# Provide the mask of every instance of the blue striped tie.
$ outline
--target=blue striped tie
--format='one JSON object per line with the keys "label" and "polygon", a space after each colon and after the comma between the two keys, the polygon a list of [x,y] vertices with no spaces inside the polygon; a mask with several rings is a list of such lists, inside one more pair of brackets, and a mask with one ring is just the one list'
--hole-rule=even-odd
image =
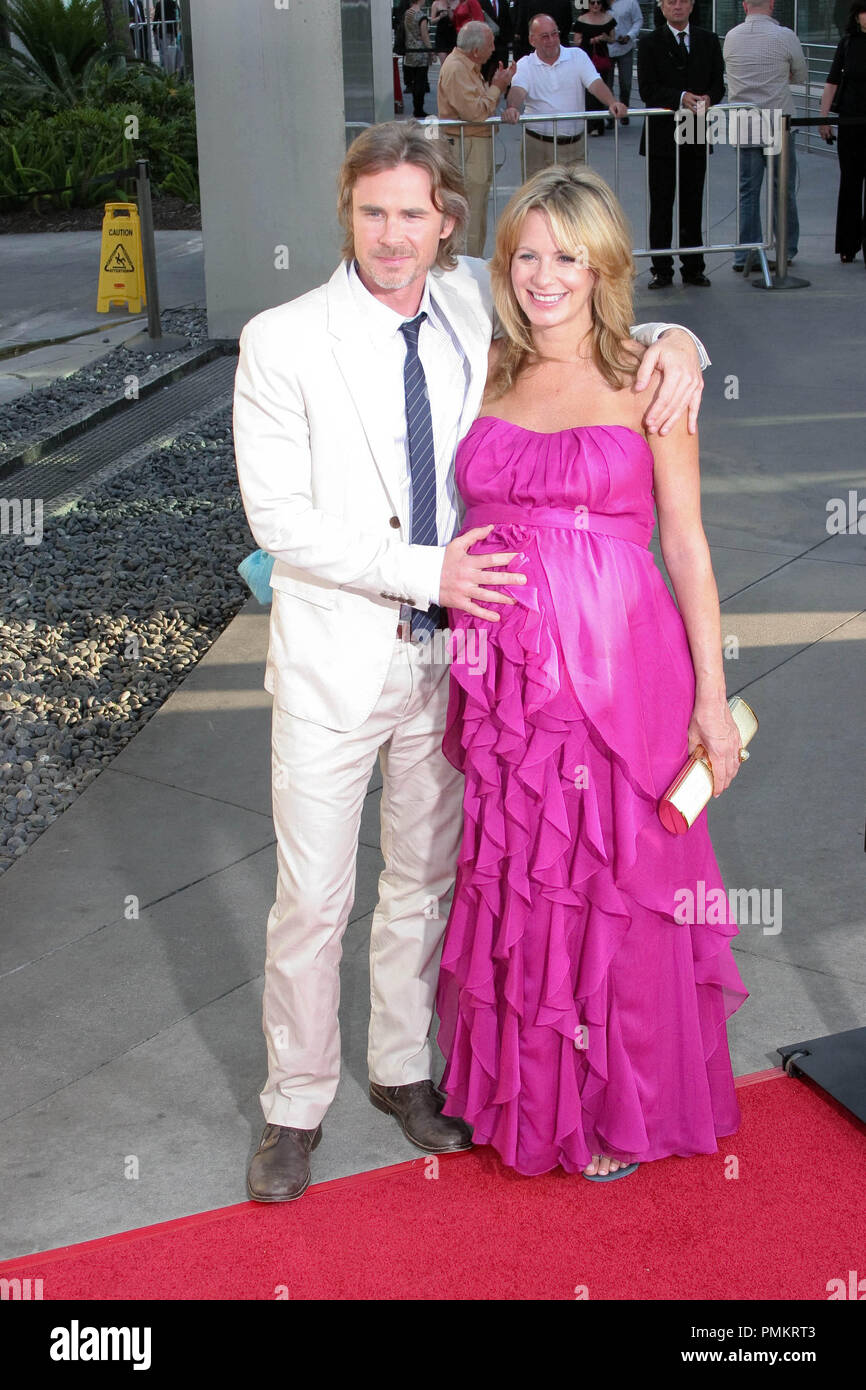
{"label": "blue striped tie", "polygon": [[[410,544],[437,545],[435,450],[430,407],[425,375],[418,353],[418,339],[421,324],[428,316],[423,312],[414,319],[399,325],[407,345],[404,366],[404,388],[408,438],[410,473]],[[437,627],[442,608],[435,602],[427,612],[412,607],[410,622],[411,635],[424,644]]]}

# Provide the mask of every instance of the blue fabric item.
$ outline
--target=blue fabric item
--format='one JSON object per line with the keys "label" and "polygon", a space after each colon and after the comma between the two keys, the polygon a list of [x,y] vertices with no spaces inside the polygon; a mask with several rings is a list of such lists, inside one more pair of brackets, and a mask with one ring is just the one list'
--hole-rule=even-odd
{"label": "blue fabric item", "polygon": [[[740,196],[739,241],[763,241],[762,214],[762,191],[765,174],[765,159],[762,147],[740,146]],[[799,222],[796,198],[797,164],[794,140],[789,143],[789,174],[787,204],[788,230],[788,256],[791,260],[798,253],[799,233]],[[774,184],[773,193],[774,207],[777,203],[779,168],[781,160],[778,156],[772,161]],[[733,264],[744,266],[746,262],[747,252],[734,253]]]}
{"label": "blue fabric item", "polygon": [[274,557],[262,550],[258,549],[245,558],[238,566],[238,572],[247,584],[260,604],[267,607],[271,602],[271,596],[270,578],[274,564]]}
{"label": "blue fabric item", "polygon": [[[410,466],[410,544],[437,545],[435,454],[431,413],[425,375],[418,353],[418,339],[421,325],[428,315],[423,312],[414,319],[399,326],[406,342],[406,356],[404,362],[404,386]],[[428,641],[437,625],[442,608],[434,603],[427,611],[412,608],[410,622],[411,633],[422,643]]]}

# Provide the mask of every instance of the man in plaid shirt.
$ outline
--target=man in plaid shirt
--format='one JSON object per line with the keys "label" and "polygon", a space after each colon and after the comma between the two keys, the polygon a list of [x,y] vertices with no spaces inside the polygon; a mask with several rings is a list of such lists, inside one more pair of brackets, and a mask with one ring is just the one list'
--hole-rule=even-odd
{"label": "man in plaid shirt", "polygon": [[[792,30],[779,25],[772,17],[775,0],[743,0],[746,21],[731,29],[725,37],[723,51],[728,87],[728,101],[748,101],[772,114],[772,127],[776,130],[783,114],[795,115],[795,107],[789,84],[806,82],[807,67],[800,41]],[[741,144],[739,242],[763,241],[760,201],[765,167],[764,147],[757,144]],[[789,144],[787,214],[788,228],[788,261],[793,261],[798,249],[799,224],[796,202],[796,160],[792,139]],[[734,253],[733,271],[744,271],[747,252]],[[774,160],[774,200],[777,196],[779,155]]]}

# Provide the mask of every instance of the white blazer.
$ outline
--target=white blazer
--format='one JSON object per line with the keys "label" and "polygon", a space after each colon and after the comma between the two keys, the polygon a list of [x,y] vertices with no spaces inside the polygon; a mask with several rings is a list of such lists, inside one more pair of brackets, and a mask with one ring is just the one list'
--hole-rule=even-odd
{"label": "white blazer", "polygon": [[[342,732],[358,728],[368,717],[380,696],[392,656],[401,601],[424,609],[437,600],[445,549],[408,543],[408,499],[387,433],[386,382],[382,382],[367,326],[352,294],[344,262],[325,286],[254,316],[242,330],[234,394],[234,440],[240,488],[250,529],[258,545],[274,557],[269,648],[264,683],[278,704],[295,716]],[[470,381],[459,426],[461,438],[480,410],[494,317],[486,262],[462,256],[454,272],[431,271],[430,296],[454,329],[469,361]],[[632,332],[648,343],[668,324],[647,324]]]}

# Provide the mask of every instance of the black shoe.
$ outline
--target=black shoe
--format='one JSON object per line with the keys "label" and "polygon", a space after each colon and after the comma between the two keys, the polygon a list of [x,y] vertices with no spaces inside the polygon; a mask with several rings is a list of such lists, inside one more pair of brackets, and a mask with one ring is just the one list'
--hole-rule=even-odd
{"label": "black shoe", "polygon": [[630,119],[627,115],[626,117],[621,118],[620,124],[623,126],[628,126],[630,123]]}
{"label": "black shoe", "polygon": [[693,276],[682,276],[682,280],[684,285],[703,287],[709,287],[712,283],[704,274]]}
{"label": "black shoe", "polygon": [[614,118],[610,118],[605,120],[605,129],[612,129],[615,123],[613,119]]}
{"label": "black shoe", "polygon": [[430,1079],[420,1082],[390,1087],[371,1082],[369,1090],[370,1100],[376,1108],[395,1117],[409,1140],[418,1147],[432,1153],[442,1153],[462,1151],[472,1148],[471,1131],[462,1119],[442,1116],[441,1112],[445,1099],[434,1087]]}
{"label": "black shoe", "polygon": [[655,273],[648,284],[648,289],[653,290],[666,288],[672,285],[674,276],[657,273]]}
{"label": "black shoe", "polygon": [[310,1183],[310,1152],[318,1146],[322,1136],[321,1124],[314,1131],[267,1124],[265,1128],[257,1151],[250,1163],[247,1178],[247,1192],[252,1200],[269,1203],[295,1200],[305,1192]]}
{"label": "black shoe", "polygon": [[856,252],[855,255],[841,255],[840,259],[842,263],[854,263]]}
{"label": "black shoe", "polygon": [[744,273],[745,269],[745,264],[736,264],[735,262],[732,266],[732,270],[736,273]]}

